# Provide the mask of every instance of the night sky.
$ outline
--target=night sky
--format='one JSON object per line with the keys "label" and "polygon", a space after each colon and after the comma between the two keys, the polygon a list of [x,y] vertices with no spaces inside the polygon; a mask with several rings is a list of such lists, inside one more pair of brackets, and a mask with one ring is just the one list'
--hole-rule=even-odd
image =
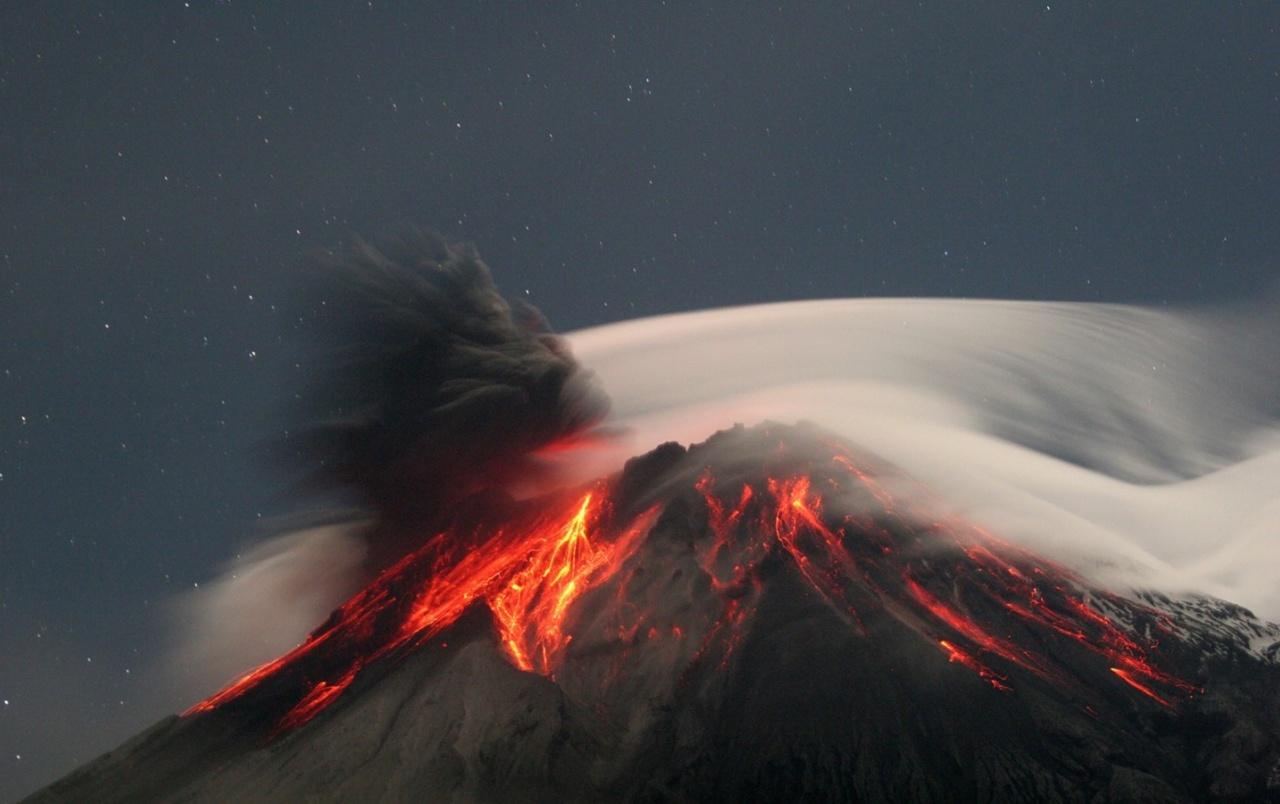
{"label": "night sky", "polygon": [[302,384],[304,343],[290,312],[302,254],[361,235],[376,237],[418,224],[477,244],[505,294],[530,299],[562,330],[678,310],[813,297],[961,296],[1200,305],[1248,298],[1274,287],[1280,266],[1280,9],[1274,3],[944,3],[587,5],[475,3],[192,3],[5,3],[0,13],[0,702],[0,800],[28,792],[186,703],[158,680],[172,598],[211,577],[258,533],[258,519],[287,509],[280,470],[261,461],[259,446],[283,428],[282,406]]}

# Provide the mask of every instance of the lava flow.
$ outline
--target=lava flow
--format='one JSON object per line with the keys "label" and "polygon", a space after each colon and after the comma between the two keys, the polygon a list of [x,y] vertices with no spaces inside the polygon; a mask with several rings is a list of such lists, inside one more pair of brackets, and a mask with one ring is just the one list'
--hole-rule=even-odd
{"label": "lava flow", "polygon": [[[689,646],[680,673],[694,666],[725,667],[746,633],[779,558],[855,633],[866,635],[870,618],[894,621],[936,646],[950,662],[967,669],[995,690],[1010,693],[1027,684],[1048,685],[1086,709],[1092,687],[1119,683],[1166,708],[1198,690],[1194,685],[1159,668],[1153,631],[1172,636],[1171,623],[971,524],[929,518],[917,487],[904,502],[844,448],[823,442],[816,458],[811,444],[795,450],[784,441],[736,480],[721,480],[708,464],[690,474],[691,451],[661,500],[641,515],[620,518],[619,482],[601,482],[574,499],[534,505],[501,524],[454,525],[434,534],[336,610],[329,620],[294,650],[246,674],[185,713],[190,716],[250,699],[273,700],[272,734],[300,727],[339,699],[370,667],[402,656],[441,633],[478,602],[490,609],[500,646],[515,667],[556,679],[589,612],[605,625],[592,638],[613,640],[620,657],[644,634],[650,642],[669,636]],[[693,535],[698,571],[706,575],[705,600],[659,617],[652,611],[636,610],[629,586],[643,575],[647,538],[661,508],[679,497],[699,504],[706,526]],[[608,585],[613,592],[587,600],[589,591]]]}
{"label": "lava flow", "polygon": [[323,626],[294,650],[243,675],[223,690],[188,710],[186,716],[224,706],[284,675],[300,678],[300,690],[277,691],[297,699],[275,724],[276,733],[303,725],[338,698],[366,667],[426,641],[453,623],[476,601],[486,601],[494,614],[503,647],[517,667],[550,675],[559,654],[573,637],[564,629],[571,605],[580,594],[611,575],[646,530],[652,514],[642,516],[608,540],[591,540],[589,530],[608,516],[595,491],[584,494],[567,512],[542,514],[481,535],[452,529],[435,534],[418,549],[381,573],[369,586],[342,605]]}
{"label": "lava flow", "polygon": [[[753,545],[749,534],[764,533],[793,560],[801,577],[858,631],[864,631],[857,601],[888,613],[933,640],[951,661],[970,669],[996,690],[1012,691],[1013,681],[990,664],[1021,670],[1062,690],[1083,694],[1102,674],[1081,677],[1081,667],[1105,671],[1164,708],[1173,708],[1175,699],[1200,692],[1194,684],[1157,668],[1154,657],[1158,642],[1128,633],[1141,619],[1150,630],[1172,634],[1169,618],[1121,597],[1093,588],[1074,572],[1009,544],[970,522],[930,520],[928,494],[916,486],[909,495],[917,511],[901,501],[838,445],[827,444],[831,457],[813,463],[806,474],[767,479],[758,489],[747,483],[725,496],[738,502],[730,511],[714,492],[715,480],[708,471],[696,485],[705,500],[712,537],[709,570],[719,554],[732,553],[751,561],[733,564],[736,578],[754,573],[770,542]],[[846,503],[856,497],[855,510],[838,519],[824,510],[825,496],[816,490],[821,481],[832,499]],[[1064,641],[1094,657],[1093,662],[1067,664],[1058,657]],[[1094,607],[1100,602],[1128,616],[1128,629]]]}

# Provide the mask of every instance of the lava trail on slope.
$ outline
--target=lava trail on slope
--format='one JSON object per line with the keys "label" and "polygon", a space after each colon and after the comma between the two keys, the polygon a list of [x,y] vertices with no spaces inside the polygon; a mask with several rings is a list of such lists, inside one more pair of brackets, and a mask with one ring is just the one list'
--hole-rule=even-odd
{"label": "lava trail on slope", "polygon": [[[814,428],[767,427],[723,433],[688,453],[674,449],[574,493],[497,506],[467,522],[460,517],[421,537],[421,544],[345,603],[299,647],[241,677],[186,712],[187,718],[220,709],[255,713],[273,738],[303,726],[339,700],[363,675],[380,673],[443,633],[474,605],[488,606],[501,648],[513,666],[560,682],[589,706],[604,707],[637,684],[666,694],[704,668],[725,671],[752,622],[770,577],[785,567],[854,634],[862,638],[887,623],[933,645],[941,656],[1001,694],[1014,695],[1029,687],[1045,690],[1092,716],[1121,690],[1147,704],[1172,711],[1199,692],[1198,682],[1171,671],[1162,659],[1162,642],[1178,638],[1168,615],[1100,589],[1071,571],[1006,542],[974,524],[940,516],[926,492],[879,461]],[[696,565],[688,595],[655,589],[652,539],[672,510],[692,511],[705,524],[689,546]],[[666,679],[628,679],[630,669]],[[638,485],[636,474],[659,473]]]}

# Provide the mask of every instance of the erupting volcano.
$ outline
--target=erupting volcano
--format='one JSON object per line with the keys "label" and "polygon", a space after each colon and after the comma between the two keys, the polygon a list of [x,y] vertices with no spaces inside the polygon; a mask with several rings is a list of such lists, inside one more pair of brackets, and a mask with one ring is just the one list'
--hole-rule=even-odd
{"label": "erupting volcano", "polygon": [[966,501],[945,499],[887,461],[814,424],[735,426],[692,446],[666,443],[606,476],[579,486],[550,470],[545,457],[600,437],[609,401],[536,312],[504,303],[473,251],[426,237],[384,252],[362,245],[338,262],[336,295],[322,299],[320,318],[343,334],[332,374],[309,399],[310,421],[283,446],[321,487],[339,487],[359,502],[369,551],[367,583],[297,646],[33,797],[35,801],[245,800],[654,801],[1083,801],[1280,800],[1280,630],[1240,607],[1210,598],[1104,588],[1087,573],[1040,556],[955,513]]}
{"label": "erupting volcano", "polygon": [[[1238,609],[1218,633],[1208,633],[1193,607],[1153,596],[1143,602],[1098,589],[1078,574],[942,512],[942,503],[885,463],[811,427],[764,426],[726,431],[689,450],[670,444],[629,463],[624,472],[570,493],[460,507],[291,652],[250,672],[149,735],[122,758],[92,766],[50,790],[62,796],[117,788],[121,797],[164,789],[208,799],[306,796],[328,777],[345,794],[409,795],[394,780],[365,778],[353,768],[378,762],[393,734],[417,735],[414,783],[454,798],[703,799],[809,795],[825,799],[986,797],[1071,799],[1083,794],[1233,797],[1265,792],[1278,755],[1262,737],[1277,705],[1275,665],[1249,653],[1247,635],[1267,628]],[[297,762],[334,771],[273,776]],[[133,774],[134,756],[147,757],[148,773]]]}
{"label": "erupting volcano", "polygon": [[[768,428],[752,438],[777,442],[766,454],[757,481],[718,482],[710,466],[692,483],[675,484],[668,495],[699,494],[707,527],[693,540],[697,562],[713,592],[710,610],[683,617],[636,593],[634,577],[646,567],[636,552],[653,526],[658,504],[639,514],[630,499],[619,509],[616,482],[605,482],[568,500],[539,500],[502,522],[456,522],[425,539],[423,546],[383,572],[370,586],[339,608],[325,625],[294,651],[253,671],[187,712],[190,716],[230,705],[266,687],[271,697],[252,706],[292,704],[276,723],[276,733],[300,727],[333,703],[364,669],[426,642],[456,622],[470,605],[483,603],[492,613],[499,643],[514,667],[554,678],[576,636],[619,654],[621,668],[638,638],[674,640],[692,645],[689,664],[713,655],[724,666],[757,607],[768,564],[785,563],[858,635],[866,636],[862,611],[888,617],[936,644],[949,659],[971,670],[995,689],[1012,693],[1012,673],[1053,687],[1087,705],[1095,664],[1165,709],[1200,691],[1194,683],[1158,668],[1159,641],[1177,633],[1168,616],[1095,589],[1069,571],[1019,549],[974,526],[954,521],[923,521],[924,514],[907,509],[841,445]],[[1072,649],[1094,655],[1082,668],[1056,656]],[[597,586],[612,590],[607,600],[586,595]]]}

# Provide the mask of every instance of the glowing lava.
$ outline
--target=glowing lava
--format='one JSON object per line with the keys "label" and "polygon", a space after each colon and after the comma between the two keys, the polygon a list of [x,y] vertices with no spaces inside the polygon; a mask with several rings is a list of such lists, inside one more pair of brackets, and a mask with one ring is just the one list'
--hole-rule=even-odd
{"label": "glowing lava", "polygon": [[[899,622],[998,692],[1010,692],[1024,684],[1047,684],[1086,709],[1090,687],[1112,678],[1161,706],[1171,707],[1198,688],[1156,667],[1154,642],[1139,635],[1138,621],[1167,634],[1173,626],[1160,614],[1090,587],[1083,579],[965,522],[940,521],[918,502],[928,496],[912,488],[908,505],[841,447],[830,445],[826,456],[796,455],[783,442],[740,480],[721,482],[709,468],[668,495],[701,502],[707,529],[693,538],[698,571],[704,573],[710,601],[702,609],[663,614],[637,609],[627,589],[645,570],[635,560],[662,505],[622,522],[614,515],[616,487],[604,482],[571,500],[527,506],[501,525],[461,523],[434,534],[336,610],[327,622],[294,650],[246,674],[185,713],[191,715],[230,705],[253,694],[253,701],[270,701],[273,734],[300,727],[333,704],[370,668],[424,645],[477,604],[488,605],[502,649],[516,668],[555,678],[584,622],[584,595],[595,587],[611,586],[593,605],[615,606],[593,638],[613,640],[620,650],[603,683],[611,683],[626,671],[626,651],[636,645],[689,640],[687,649],[666,648],[687,673],[694,665],[726,668],[758,608],[770,566],[786,565],[856,633],[865,635],[870,617]],[[1089,601],[1105,601],[1109,610],[1126,613],[1128,625],[1115,621]]]}
{"label": "glowing lava", "polygon": [[[892,615],[929,638],[955,663],[968,668],[996,690],[1012,691],[1011,676],[992,668],[993,661],[1024,672],[1067,693],[1083,697],[1105,670],[1159,705],[1172,709],[1175,698],[1200,692],[1194,684],[1159,669],[1154,662],[1155,640],[1144,642],[1087,602],[1091,598],[1101,600],[1167,634],[1173,628],[1166,615],[1093,588],[1071,571],[1007,543],[971,523],[935,520],[926,509],[936,507],[922,490],[912,489],[915,511],[834,444],[830,463],[813,465],[807,473],[766,479],[762,489],[743,484],[732,510],[715,493],[715,480],[708,471],[695,486],[704,498],[712,537],[704,566],[710,573],[726,553],[735,556],[733,584],[755,576],[769,549],[785,551],[804,580],[858,632],[865,631],[855,598]],[[1091,675],[1082,678],[1080,660],[1068,665],[1051,646],[1060,639],[1096,657],[1082,665]],[[740,626],[755,605],[750,594],[736,596],[724,615]],[[839,519],[823,512],[826,504],[820,485],[838,505],[854,508]],[[763,542],[752,540],[751,534],[767,534]]]}
{"label": "glowing lava", "polygon": [[603,579],[613,577],[649,526],[651,515],[645,516],[612,542],[593,545],[588,532],[588,517],[593,496],[588,494],[582,501],[578,511],[558,535],[543,542],[530,559],[490,600],[490,606],[499,628],[502,644],[515,665],[521,669],[551,676],[564,649],[574,638],[566,631],[566,620],[571,606],[580,595]]}
{"label": "glowing lava", "polygon": [[573,638],[565,629],[569,610],[578,596],[615,571],[647,529],[653,515],[644,514],[612,540],[591,541],[588,531],[601,512],[594,493],[588,493],[576,501],[569,516],[544,516],[475,538],[475,534],[447,531],[434,535],[423,546],[384,571],[374,582],[340,607],[322,627],[294,650],[243,675],[223,690],[186,711],[187,716],[229,704],[285,674],[299,675],[301,690],[294,703],[276,722],[275,732],[302,726],[338,698],[366,667],[426,641],[453,623],[476,601],[486,601],[494,615],[504,649],[517,667],[550,675],[562,650]]}

